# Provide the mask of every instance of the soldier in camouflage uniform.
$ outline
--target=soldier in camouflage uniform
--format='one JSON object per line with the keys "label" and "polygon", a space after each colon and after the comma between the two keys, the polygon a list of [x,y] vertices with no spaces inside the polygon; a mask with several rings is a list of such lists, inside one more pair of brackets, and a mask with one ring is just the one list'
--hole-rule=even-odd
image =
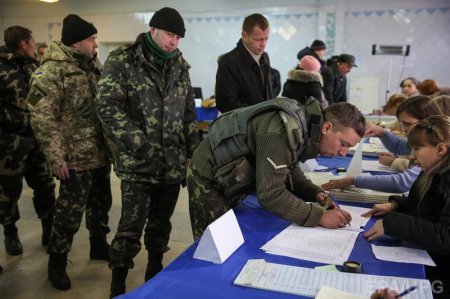
{"label": "soldier in camouflage uniform", "polygon": [[[304,114],[294,99],[278,98],[239,110],[235,110],[223,115],[212,124],[208,132],[208,137],[203,140],[195,151],[188,169],[187,179],[189,195],[189,207],[192,228],[195,240],[200,238],[208,225],[229,210],[235,207],[248,194],[256,189],[258,200],[262,207],[284,219],[302,226],[321,226],[329,228],[342,227],[351,220],[350,214],[338,208],[319,187],[313,184],[301,171],[297,163],[314,157],[318,154],[333,156],[345,156],[351,146],[355,145],[364,136],[365,126],[365,119],[356,107],[348,103],[342,103],[330,106],[324,112],[324,121],[316,124],[315,129],[311,124],[313,117],[308,120],[296,119],[285,111],[300,111],[299,116]],[[281,113],[279,108],[272,107],[263,111],[249,113],[250,109],[259,109],[264,105],[273,105],[284,106],[290,102],[290,106]],[[310,201],[316,201],[325,207],[330,205],[334,209],[326,210],[319,206],[307,204],[301,198]],[[315,105],[319,108],[319,103],[314,99]],[[239,124],[234,119],[240,119]],[[239,128],[245,128],[242,133]]]}
{"label": "soldier in camouflage uniform", "polygon": [[110,230],[108,226],[108,215],[112,202],[110,183],[110,166],[107,161],[106,150],[100,122],[96,114],[94,102],[97,90],[97,82],[101,74],[100,67],[96,54],[96,43],[97,31],[95,27],[78,16],[70,14],[63,20],[62,42],[52,42],[45,54],[43,63],[33,74],[31,88],[27,98],[31,113],[31,124],[52,171],[61,181],[60,192],[56,205],[56,210],[48,249],[49,255],[48,273],[50,281],[55,288],[65,290],[71,288],[71,282],[66,272],[67,256],[71,248],[74,234],[78,231],[84,211],[86,211],[86,223],[90,236],[90,259],[109,260],[109,245],[106,240],[106,235]]}
{"label": "soldier in camouflage uniform", "polygon": [[51,227],[52,213],[55,203],[54,182],[47,167],[45,158],[39,148],[32,131],[29,118],[29,111],[26,104],[26,96],[29,89],[29,81],[32,73],[36,68],[37,62],[34,57],[34,39],[30,30],[19,26],[13,26],[5,30],[5,46],[0,47],[0,222],[4,227],[6,253],[13,255],[21,254],[23,250],[15,223],[19,218],[19,212],[17,203],[21,195],[23,177],[34,192],[33,201],[34,207],[42,223],[43,231],[42,244],[47,245]]}
{"label": "soldier in camouflage uniform", "polygon": [[192,89],[188,71],[190,67],[177,48],[180,37],[184,37],[185,30],[183,19],[177,11],[171,8],[161,8],[151,19],[149,32],[140,34],[134,44],[121,47],[112,52],[105,63],[103,76],[99,83],[97,111],[102,122],[113,154],[116,173],[121,180],[122,200],[122,212],[117,232],[111,244],[111,258],[110,267],[112,271],[111,297],[125,292],[125,283],[128,270],[134,266],[133,259],[141,249],[140,238],[145,227],[145,245],[148,252],[148,263],[144,280],[150,279],[162,269],[162,257],[169,240],[171,229],[170,217],[172,216],[180,190],[180,184],[185,180],[186,164],[199,140]]}

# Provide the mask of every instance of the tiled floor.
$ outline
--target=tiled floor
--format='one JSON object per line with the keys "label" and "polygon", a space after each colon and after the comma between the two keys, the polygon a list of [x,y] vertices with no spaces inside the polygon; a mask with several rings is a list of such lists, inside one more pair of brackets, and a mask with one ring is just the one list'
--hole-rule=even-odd
{"label": "tiled floor", "polygon": [[[33,209],[31,198],[32,190],[25,186],[19,204],[21,218],[18,222],[19,235],[24,247],[24,253],[20,256],[10,256],[6,254],[3,243],[3,237],[0,237],[0,264],[3,268],[3,272],[0,276],[0,299],[20,299],[61,298],[68,299],[74,298],[93,299],[100,299],[109,298],[109,292],[111,273],[106,262],[94,261],[89,260],[89,243],[88,232],[83,221],[80,230],[75,236],[72,249],[69,255],[70,261],[67,266],[68,274],[72,281],[72,288],[67,291],[60,291],[53,288],[47,278],[47,269],[48,257],[44,247],[40,246],[41,234],[40,222]],[[173,228],[169,244],[171,250],[164,255],[163,265],[167,265],[193,242],[189,219],[187,191],[184,187],[181,192],[172,220]],[[127,281],[127,292],[143,284],[147,258],[147,253],[144,247],[135,259],[135,267],[129,271]],[[113,237],[120,217],[120,180],[112,174],[113,205],[110,214],[111,233],[107,236],[110,242]],[[1,229],[0,236],[4,236]]]}

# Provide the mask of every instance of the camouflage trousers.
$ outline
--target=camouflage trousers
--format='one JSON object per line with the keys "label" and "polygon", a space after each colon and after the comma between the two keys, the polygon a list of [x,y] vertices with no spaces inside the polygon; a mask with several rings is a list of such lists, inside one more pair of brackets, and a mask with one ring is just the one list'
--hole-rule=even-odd
{"label": "camouflage trousers", "polygon": [[24,177],[29,187],[33,190],[33,202],[34,208],[39,218],[43,219],[51,216],[55,205],[55,184],[53,179],[50,174],[45,157],[39,149],[36,141],[32,138],[9,134],[3,134],[0,138],[0,223],[3,225],[12,225],[21,217],[18,208],[18,201],[21,195]]}
{"label": "camouflage trousers", "polygon": [[111,166],[106,166],[100,168],[78,172],[76,174],[76,180],[72,183],[67,180],[61,180],[60,187],[60,193],[56,203],[56,213],[54,217],[52,229],[49,242],[48,253],[66,253],[70,251],[73,241],[73,237],[79,229],[82,219],[85,210],[86,227],[89,231],[90,237],[103,237],[110,231],[108,224],[109,217],[108,214],[112,204],[112,200],[110,180],[110,176]]}
{"label": "camouflage trousers", "polygon": [[213,183],[200,176],[192,163],[188,166],[187,175],[187,184],[189,195],[189,210],[192,230],[195,240],[199,239],[208,225],[231,209],[237,205],[245,198],[246,194],[233,196],[234,197],[225,197],[221,191],[214,188]]}
{"label": "camouflage trousers", "polygon": [[164,252],[167,246],[172,228],[170,219],[174,211],[180,190],[180,183],[164,183],[154,184],[147,182],[121,181],[122,202],[121,217],[118,225],[117,232],[111,244],[111,249],[110,253],[111,261],[109,265],[111,269],[118,267],[134,268],[133,258],[140,252],[141,244],[140,240],[145,225],[144,240],[145,247],[149,251],[155,251]]}

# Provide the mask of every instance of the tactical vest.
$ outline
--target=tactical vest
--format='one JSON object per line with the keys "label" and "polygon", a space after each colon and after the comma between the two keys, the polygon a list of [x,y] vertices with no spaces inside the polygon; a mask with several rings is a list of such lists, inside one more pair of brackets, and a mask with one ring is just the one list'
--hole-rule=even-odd
{"label": "tactical vest", "polygon": [[323,120],[322,111],[320,104],[316,99],[312,97],[307,100],[305,105],[301,104],[296,100],[292,99],[279,97],[271,100],[265,101],[255,105],[230,111],[222,115],[212,123],[209,130],[208,137],[214,156],[217,168],[227,164],[240,157],[245,156],[250,152],[246,140],[248,121],[253,117],[264,112],[274,110],[278,110],[287,132],[290,150],[294,161],[299,156],[310,142],[319,143],[321,134],[320,131]]}

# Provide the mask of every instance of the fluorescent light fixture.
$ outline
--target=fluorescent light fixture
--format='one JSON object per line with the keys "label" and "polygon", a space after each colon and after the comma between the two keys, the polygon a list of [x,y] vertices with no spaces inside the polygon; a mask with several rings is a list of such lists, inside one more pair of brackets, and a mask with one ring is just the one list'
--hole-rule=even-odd
{"label": "fluorescent light fixture", "polygon": [[408,56],[410,51],[410,45],[379,45],[373,44],[372,49],[372,55],[395,55]]}
{"label": "fluorescent light fixture", "polygon": [[38,0],[42,2],[52,3],[59,2],[59,0]]}

